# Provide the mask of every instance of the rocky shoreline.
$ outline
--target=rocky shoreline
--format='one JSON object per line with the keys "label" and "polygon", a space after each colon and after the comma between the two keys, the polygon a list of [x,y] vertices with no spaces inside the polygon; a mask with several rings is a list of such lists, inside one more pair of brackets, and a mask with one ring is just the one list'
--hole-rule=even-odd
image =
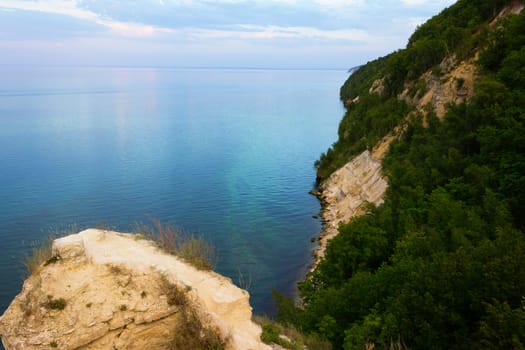
{"label": "rocky shoreline", "polygon": [[320,184],[318,190],[309,191],[318,198],[322,207],[320,215],[323,223],[323,230],[318,238],[319,244],[314,253],[315,259],[311,271],[315,269],[325,254],[327,243],[339,233],[339,225],[347,223],[354,217],[364,214],[366,205],[370,203],[380,205],[383,201],[383,197],[387,187],[387,181],[382,175],[381,159],[382,155],[366,150],[335,172],[327,179]]}

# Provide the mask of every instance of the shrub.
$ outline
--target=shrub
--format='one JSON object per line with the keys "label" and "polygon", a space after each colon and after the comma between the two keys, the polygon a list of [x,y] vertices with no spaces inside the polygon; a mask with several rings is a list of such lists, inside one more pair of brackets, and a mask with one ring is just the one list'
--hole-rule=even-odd
{"label": "shrub", "polygon": [[33,246],[32,249],[31,255],[25,256],[23,264],[29,276],[36,272],[44,265],[44,266],[48,265],[53,257],[52,254],[52,247],[53,237],[49,236],[40,242]]}
{"label": "shrub", "polygon": [[48,236],[31,244],[31,254],[24,257],[22,263],[28,275],[31,275],[37,272],[41,267],[56,263],[61,258],[58,256],[52,256],[52,244],[55,239],[79,232],[78,227],[74,224],[58,229],[52,229]]}
{"label": "shrub", "polygon": [[262,316],[255,316],[254,321],[262,326],[261,340],[267,344],[276,344],[287,349],[298,350],[308,349],[311,350],[331,350],[332,348],[330,343],[314,334],[306,335],[300,330],[292,325],[279,323]]}
{"label": "shrub", "polygon": [[44,307],[47,309],[56,310],[63,310],[66,306],[66,302],[64,298],[53,299],[53,297],[52,296],[48,296],[48,301],[44,303]]}
{"label": "shrub", "polygon": [[151,239],[164,251],[177,256],[200,270],[208,270],[213,269],[215,257],[215,251],[213,245],[206,241],[203,237],[190,234],[179,228],[174,225],[164,225],[157,219],[152,219],[153,226],[149,226],[144,224],[135,224],[134,231]]}
{"label": "shrub", "polygon": [[189,307],[184,307],[182,315],[182,321],[174,337],[170,343],[169,349],[186,350],[200,349],[215,350],[222,350],[226,348],[226,341],[223,340],[217,330],[204,326],[195,312]]}
{"label": "shrub", "polygon": [[203,325],[194,308],[188,300],[187,293],[190,289],[185,289],[180,287],[169,281],[165,275],[160,275],[160,289],[161,293],[167,296],[167,304],[171,306],[179,306],[181,314],[181,321],[178,325],[174,337],[170,340],[169,349],[185,350],[200,349],[220,350],[225,349],[227,341],[222,339],[218,330]]}

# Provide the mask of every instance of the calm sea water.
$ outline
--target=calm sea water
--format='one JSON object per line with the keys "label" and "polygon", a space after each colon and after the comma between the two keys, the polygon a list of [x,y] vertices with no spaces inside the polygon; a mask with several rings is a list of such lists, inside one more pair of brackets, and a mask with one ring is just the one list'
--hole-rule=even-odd
{"label": "calm sea water", "polygon": [[216,270],[238,283],[241,275],[248,285],[255,313],[272,313],[271,288],[292,296],[296,281],[303,277],[312,259],[310,237],[319,233],[322,224],[311,217],[319,212],[319,202],[308,194],[316,178],[312,163],[336,138],[337,126],[343,111],[337,95],[346,75],[345,71],[313,70],[161,69],[151,68],[46,68],[0,67],[0,314],[4,311],[14,296],[21,290],[24,274],[21,262],[35,244],[52,232],[73,225],[83,228],[93,227],[102,221],[122,231],[130,231],[134,222],[149,222],[150,217],[178,225],[191,232],[201,234],[215,245],[218,253]]}

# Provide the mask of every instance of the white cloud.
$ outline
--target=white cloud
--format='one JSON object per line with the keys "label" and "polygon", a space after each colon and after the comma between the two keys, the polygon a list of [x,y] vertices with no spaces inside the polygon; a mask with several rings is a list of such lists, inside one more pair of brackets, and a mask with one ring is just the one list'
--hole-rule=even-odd
{"label": "white cloud", "polygon": [[95,21],[98,17],[95,13],[79,8],[75,1],[61,0],[47,0],[43,1],[39,0],[34,1],[12,0],[3,0],[0,6],[4,8],[22,10],[44,12],[49,13],[66,15],[86,20],[91,20]]}
{"label": "white cloud", "polygon": [[351,8],[357,6],[364,6],[366,1],[362,0],[315,0],[314,3],[324,8],[329,8],[333,9],[342,8]]}
{"label": "white cloud", "polygon": [[101,20],[97,22],[111,29],[115,33],[119,35],[131,37],[150,37],[155,36],[162,33],[165,34],[175,32],[172,30],[167,28],[163,28],[140,24],[134,23],[122,22],[105,20]]}
{"label": "white cloud", "polygon": [[235,36],[240,34],[246,38],[262,39],[285,38],[318,39],[338,40],[349,41],[365,41],[369,39],[368,35],[365,31],[353,29],[329,30],[323,30],[316,28],[310,27],[290,26],[290,27],[274,26],[240,25],[239,27],[246,30],[245,31],[239,32],[232,31],[224,32]]}
{"label": "white cloud", "polygon": [[[236,60],[242,65],[251,58],[266,57],[284,62],[293,62],[292,57],[319,57],[320,62],[342,62],[341,66],[347,65],[352,66],[402,47],[415,27],[455,0],[141,0],[135,1],[113,0],[0,0],[0,12],[7,18],[9,13],[3,11],[13,11],[18,14],[0,24],[0,32],[13,32],[18,35],[3,36],[0,46],[5,45],[5,39],[18,42],[30,52],[51,52],[57,40],[63,40],[65,46],[60,53],[51,55],[74,61],[106,60],[118,62],[126,51],[126,60],[161,61],[194,64],[211,61],[203,64],[216,64],[218,53],[223,52],[223,63]],[[17,18],[39,18],[40,13],[69,16],[71,20],[51,16],[43,17],[51,32],[65,34],[53,37],[44,31],[39,35],[34,35],[39,29],[35,26],[22,30],[11,24]],[[76,28],[76,18],[81,29],[75,32],[68,28]],[[2,50],[14,56],[14,51]],[[39,57],[35,53],[24,57]],[[23,11],[29,11],[25,17]]]}
{"label": "white cloud", "polygon": [[441,7],[443,7],[451,4],[455,2],[455,0],[454,1],[450,0],[401,0],[402,3],[409,6],[430,5]]}
{"label": "white cloud", "polygon": [[34,11],[39,12],[64,15],[83,20],[90,21],[108,28],[114,33],[118,35],[134,37],[144,37],[153,36],[162,33],[170,33],[170,29],[136,23],[114,21],[109,18],[105,18],[91,11],[78,7],[77,2],[72,0],[38,0],[34,1],[14,0],[3,0],[0,9],[9,11],[16,10]]}

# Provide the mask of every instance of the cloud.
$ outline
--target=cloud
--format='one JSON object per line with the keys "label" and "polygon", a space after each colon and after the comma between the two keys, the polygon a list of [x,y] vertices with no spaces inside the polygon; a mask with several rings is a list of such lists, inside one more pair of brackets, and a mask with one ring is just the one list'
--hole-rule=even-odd
{"label": "cloud", "polygon": [[120,22],[105,20],[100,20],[99,23],[111,29],[113,33],[123,36],[132,37],[152,37],[156,36],[160,34],[167,34],[175,32],[168,28],[161,28],[148,25],[133,23]]}
{"label": "cloud", "polygon": [[337,9],[346,8],[361,7],[365,5],[365,1],[363,0],[316,0],[313,2],[322,8],[329,9]]}
{"label": "cloud", "polygon": [[410,6],[431,5],[441,7],[445,6],[450,5],[456,1],[446,0],[401,0],[401,2],[405,5]]}
{"label": "cloud", "polygon": [[30,11],[50,13],[65,15],[86,20],[96,20],[98,16],[93,12],[82,9],[78,7],[75,1],[59,0],[44,0],[46,1],[38,0],[33,1],[15,0],[3,0],[0,7],[8,10],[13,9]]}
{"label": "cloud", "polygon": [[271,62],[294,65],[292,58],[312,62],[318,58],[318,66],[334,65],[341,61],[340,66],[354,66],[404,46],[415,26],[454,2],[454,0],[141,0],[135,1],[113,0],[1,0],[0,8],[0,47],[13,47],[11,51],[3,49],[15,58],[16,51],[30,57],[39,57],[39,50],[64,60],[108,62],[152,63],[173,62],[179,64],[215,64],[222,57],[221,65],[230,61],[243,65]]}
{"label": "cloud", "polygon": [[18,40],[45,39],[54,40],[72,37],[98,36],[105,31],[104,27],[92,21],[80,19],[58,13],[44,13],[36,11],[6,10],[0,10],[0,37],[4,40]]}
{"label": "cloud", "polygon": [[[144,37],[153,36],[160,33],[168,33],[170,30],[166,28],[161,28],[151,25],[146,25],[139,23],[114,21],[109,17],[101,15],[89,10],[78,7],[76,1],[66,0],[48,0],[44,1],[38,0],[34,1],[12,0],[4,0],[0,6],[0,9],[4,12],[17,12],[17,16],[24,16],[19,13],[24,12],[26,16],[38,17],[34,13],[42,13],[38,18],[62,18],[62,23],[64,18],[69,18],[78,19],[77,23],[90,23],[100,26],[105,27],[115,34],[125,36]],[[68,28],[59,25],[55,25],[57,31],[61,30],[66,34]],[[33,23],[31,20],[27,23]],[[38,29],[35,33],[38,33]]]}
{"label": "cloud", "polygon": [[348,29],[336,30],[322,30],[310,27],[291,27],[269,26],[245,25],[239,25],[239,30],[198,30],[194,32],[194,36],[201,38],[245,39],[308,39],[354,41],[365,41],[369,39],[368,35],[365,31]]}

